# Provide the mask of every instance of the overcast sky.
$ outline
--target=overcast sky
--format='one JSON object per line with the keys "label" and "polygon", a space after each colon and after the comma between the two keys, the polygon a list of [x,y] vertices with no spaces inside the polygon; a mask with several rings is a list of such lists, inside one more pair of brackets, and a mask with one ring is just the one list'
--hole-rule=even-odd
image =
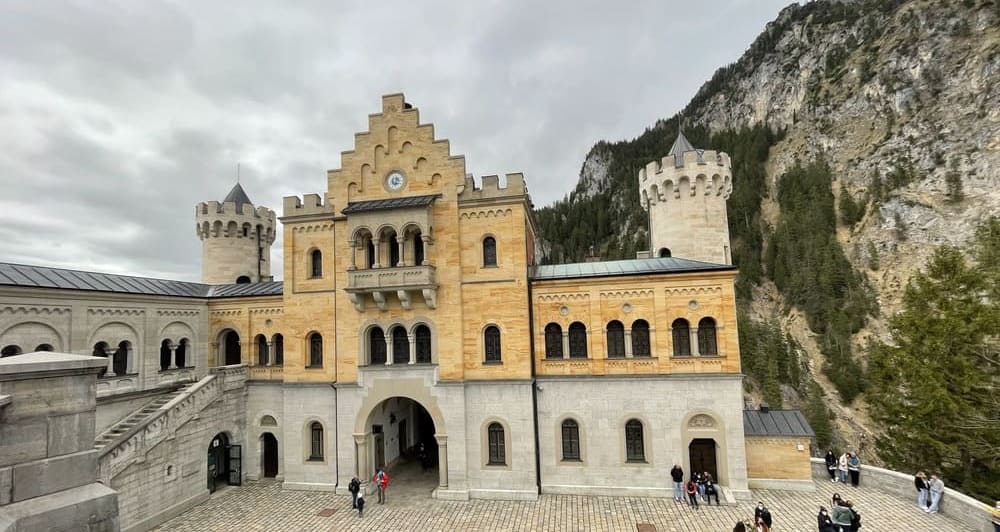
{"label": "overcast sky", "polygon": [[[732,0],[621,2],[559,1],[355,2],[240,2],[84,1],[7,1],[0,8],[0,261],[197,281],[200,277],[200,243],[195,234],[194,204],[223,198],[234,184],[237,162],[241,162],[241,181],[253,202],[281,211],[281,197],[324,191],[327,169],[340,167],[340,152],[353,148],[353,133],[367,129],[367,114],[380,111],[381,95],[402,91],[441,138],[449,138],[453,154],[465,154],[469,172],[477,176],[523,171],[536,207],[549,204],[571,191],[586,153],[596,141],[633,138],[658,119],[678,112],[717,68],[735,60],[788,0]],[[272,256],[276,278],[282,278],[280,232]]]}

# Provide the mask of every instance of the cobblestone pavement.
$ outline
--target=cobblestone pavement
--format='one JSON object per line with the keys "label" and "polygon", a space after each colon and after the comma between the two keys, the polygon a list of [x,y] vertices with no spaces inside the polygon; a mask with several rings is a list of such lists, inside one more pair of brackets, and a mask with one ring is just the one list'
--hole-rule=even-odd
{"label": "cobblestone pavement", "polygon": [[[657,532],[730,532],[737,519],[753,517],[753,504],[745,502],[735,506],[703,506],[695,510],[669,499],[654,498],[545,495],[532,502],[487,501],[449,502],[429,499],[437,477],[436,471],[425,473],[404,471],[390,486],[386,505],[378,505],[374,493],[368,497],[364,518],[359,518],[348,497],[326,493],[284,490],[278,481],[252,481],[241,487],[232,487],[216,494],[207,502],[166,523],[156,530],[171,531],[413,531],[429,532],[572,531],[637,531],[637,524],[652,524]],[[918,510],[915,504],[880,492],[817,480],[815,493],[766,490],[754,490],[754,501],[762,500],[773,512],[775,532],[813,532],[817,530],[815,517],[820,504],[829,507],[830,498],[835,491],[854,502],[863,519],[862,532],[929,531],[958,532],[967,530],[962,524],[943,515],[928,515]],[[331,509],[333,515],[321,516],[321,511]]]}

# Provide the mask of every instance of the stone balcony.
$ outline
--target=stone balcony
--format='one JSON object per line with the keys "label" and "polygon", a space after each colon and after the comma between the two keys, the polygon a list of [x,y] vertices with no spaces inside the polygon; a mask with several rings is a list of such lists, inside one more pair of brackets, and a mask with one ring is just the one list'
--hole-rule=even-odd
{"label": "stone balcony", "polygon": [[411,309],[415,295],[420,295],[429,309],[436,309],[436,267],[428,265],[348,270],[348,287],[345,289],[358,312],[363,311],[370,299],[381,310],[387,309],[389,299],[394,296],[398,298],[403,309]]}
{"label": "stone balcony", "polygon": [[283,366],[250,366],[248,369],[248,380],[255,381],[281,381],[283,378]]}

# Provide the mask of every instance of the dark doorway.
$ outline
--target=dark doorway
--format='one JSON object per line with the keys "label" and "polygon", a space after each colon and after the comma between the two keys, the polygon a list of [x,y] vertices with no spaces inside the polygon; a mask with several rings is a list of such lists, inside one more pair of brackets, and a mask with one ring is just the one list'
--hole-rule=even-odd
{"label": "dark doorway", "polygon": [[407,424],[406,420],[401,420],[398,424],[398,448],[400,456],[407,456]]}
{"label": "dark doorway", "polygon": [[701,438],[697,439],[693,439],[689,447],[690,468],[692,472],[709,472],[717,483],[719,480],[716,462],[716,443],[714,439],[708,439]]}
{"label": "dark doorway", "polygon": [[276,439],[272,433],[265,433],[262,435],[263,457],[263,476],[266,478],[273,478],[277,476],[278,472],[278,444]]}
{"label": "dark doorway", "polygon": [[229,447],[227,435],[220,433],[212,440],[208,449],[207,459],[208,488],[210,493],[215,491],[220,487],[228,484]]}
{"label": "dark doorway", "polygon": [[241,363],[241,350],[239,334],[231,330],[224,335],[224,365],[236,365]]}
{"label": "dark doorway", "polygon": [[381,469],[385,468],[385,457],[384,438],[384,434],[380,432],[373,434],[374,438],[374,444],[375,454],[374,459],[375,469]]}

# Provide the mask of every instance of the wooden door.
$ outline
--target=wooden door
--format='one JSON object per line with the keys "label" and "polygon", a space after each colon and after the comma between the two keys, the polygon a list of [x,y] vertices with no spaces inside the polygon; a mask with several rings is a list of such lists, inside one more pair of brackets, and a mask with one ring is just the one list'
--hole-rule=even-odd
{"label": "wooden door", "polygon": [[701,473],[706,471],[710,473],[715,481],[719,481],[716,462],[716,444],[714,439],[694,439],[689,446],[689,453],[691,473],[697,472]]}

